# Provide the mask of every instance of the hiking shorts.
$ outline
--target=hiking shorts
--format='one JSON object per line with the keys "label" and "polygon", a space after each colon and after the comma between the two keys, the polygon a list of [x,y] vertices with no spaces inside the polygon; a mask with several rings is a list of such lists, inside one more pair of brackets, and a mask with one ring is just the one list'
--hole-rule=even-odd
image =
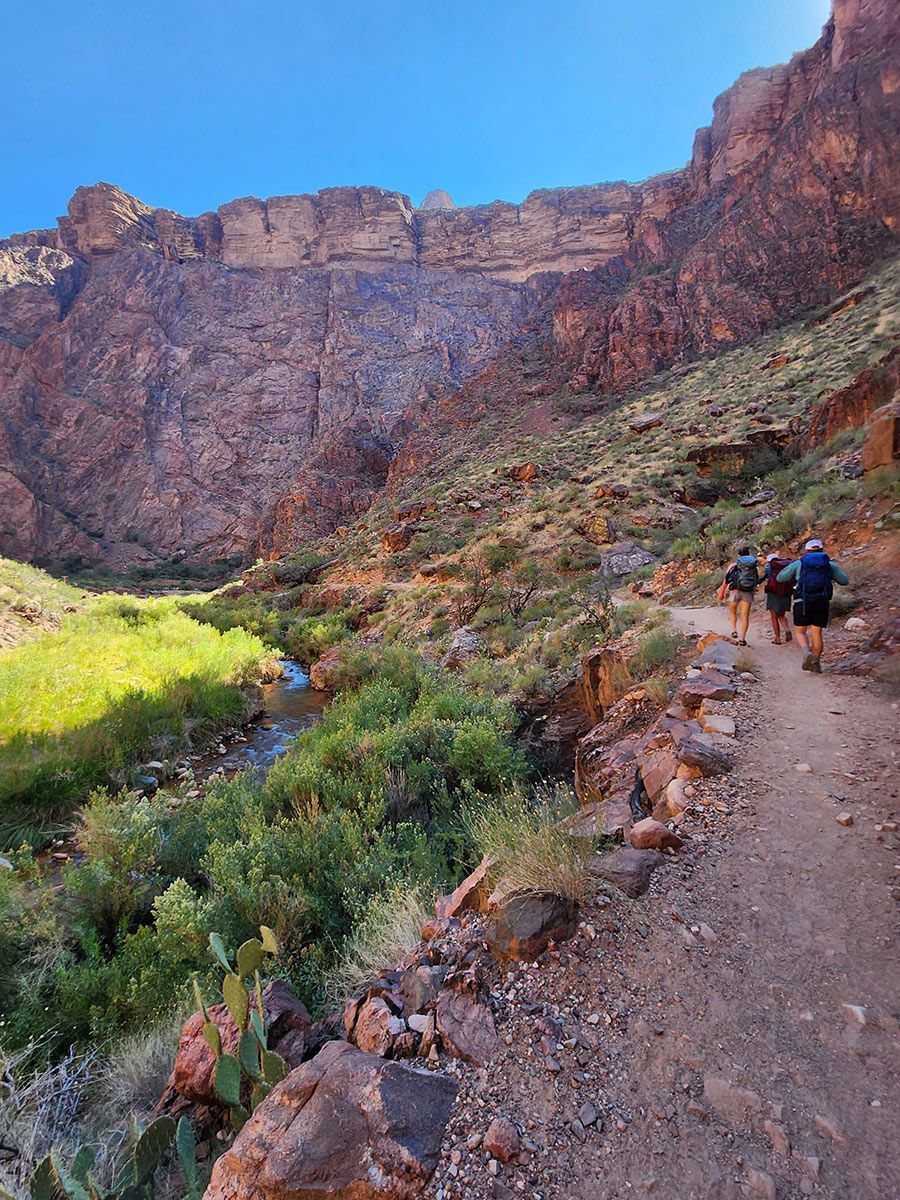
{"label": "hiking shorts", "polygon": [[794,604],[793,613],[794,625],[804,627],[813,626],[825,629],[829,622],[830,601],[823,599],[811,599],[806,601],[800,600]]}
{"label": "hiking shorts", "polygon": [[744,591],[737,589],[730,589],[728,594],[729,602],[743,602],[751,604],[754,598],[754,592],[750,591]]}
{"label": "hiking shorts", "polygon": [[788,612],[791,606],[791,595],[781,596],[771,593],[766,593],[766,611],[782,614]]}

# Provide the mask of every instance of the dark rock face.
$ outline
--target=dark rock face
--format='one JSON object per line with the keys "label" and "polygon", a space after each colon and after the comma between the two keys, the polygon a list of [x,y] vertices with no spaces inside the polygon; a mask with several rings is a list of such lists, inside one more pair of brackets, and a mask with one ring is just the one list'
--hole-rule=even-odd
{"label": "dark rock face", "polygon": [[313,1059],[291,1073],[258,1108],[227,1152],[217,1161],[205,1196],[206,1200],[368,1200],[410,1200],[421,1192],[437,1165],[442,1135],[452,1108],[456,1086],[448,1076],[413,1069],[362,1052],[343,1042],[331,1042]]}
{"label": "dark rock face", "polygon": [[645,893],[648,889],[652,872],[664,862],[664,856],[656,850],[624,847],[608,854],[594,856],[590,864],[592,872],[598,877],[604,879],[613,884],[631,898],[636,898]]}
{"label": "dark rock face", "polygon": [[689,166],[644,182],[534,192],[520,205],[414,208],[407,197],[375,188],[334,188],[313,195],[238,200],[194,219],[147,206],[106,183],[77,190],[58,229],[17,235],[0,246],[0,552],[24,559],[72,556],[116,566],[180,553],[207,558],[282,549],[332,529],[366,508],[385,480],[411,472],[459,427],[468,384],[492,395],[505,379],[511,405],[525,391],[519,367],[523,334],[538,340],[548,379],[603,391],[629,386],[666,367],[727,348],[812,305],[827,302],[897,248],[900,231],[900,9],[890,0],[834,0],[834,13],[818,44],[784,66],[747,72],[715,102],[713,124],[698,132]]}
{"label": "dark rock face", "polygon": [[502,961],[514,960],[533,961],[546,949],[550,941],[561,942],[571,937],[575,931],[578,910],[575,902],[551,893],[522,893],[511,896],[497,911],[490,921],[485,932],[488,945],[492,953]]}
{"label": "dark rock face", "polygon": [[[376,274],[339,269],[236,271],[214,262],[170,262],[148,249],[134,247],[85,263],[57,250],[0,251],[0,257],[34,255],[29,281],[0,292],[0,333],[21,322],[0,346],[0,477],[12,498],[0,523],[0,551],[22,558],[70,554],[119,563],[184,551],[209,557],[242,553],[262,541],[288,545],[305,533],[332,528],[343,514],[364,509],[388,472],[391,427],[403,402],[425,390],[455,387],[518,327],[525,312],[520,288],[478,277],[397,265]],[[78,280],[83,284],[67,310],[64,297]],[[337,487],[323,490],[320,479],[337,480]]]}

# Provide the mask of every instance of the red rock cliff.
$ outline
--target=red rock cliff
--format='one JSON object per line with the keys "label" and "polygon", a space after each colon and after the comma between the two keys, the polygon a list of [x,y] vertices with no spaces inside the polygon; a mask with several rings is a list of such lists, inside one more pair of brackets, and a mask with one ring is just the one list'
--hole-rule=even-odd
{"label": "red rock cliff", "polygon": [[839,0],[818,44],[784,66],[747,72],[714,103],[712,125],[698,132],[688,167],[635,185],[622,183],[534,192],[520,205],[414,208],[407,197],[374,188],[337,188],[306,196],[237,200],[197,219],[149,207],[108,184],[78,189],[57,229],[18,235],[0,246],[0,551],[22,558],[74,556],[117,564],[177,553],[207,556],[239,554],[325,530],[367,505],[400,448],[402,462],[415,463],[415,426],[453,403],[446,398],[485,367],[514,382],[517,358],[511,339],[526,326],[552,329],[544,351],[575,388],[616,389],[693,356],[715,353],[832,294],[896,249],[900,223],[900,5],[883,0]]}

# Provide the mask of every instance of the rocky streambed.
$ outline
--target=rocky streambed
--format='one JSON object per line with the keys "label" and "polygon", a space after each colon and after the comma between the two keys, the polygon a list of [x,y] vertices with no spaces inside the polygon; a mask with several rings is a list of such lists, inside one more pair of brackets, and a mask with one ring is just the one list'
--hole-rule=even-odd
{"label": "rocky streambed", "polygon": [[262,704],[260,713],[234,738],[221,742],[212,750],[189,761],[196,780],[204,780],[214,774],[232,774],[251,766],[265,773],[279,756],[286,752],[301,733],[319,721],[329,694],[312,687],[308,673],[297,663],[291,660],[281,660],[282,675],[262,687]]}

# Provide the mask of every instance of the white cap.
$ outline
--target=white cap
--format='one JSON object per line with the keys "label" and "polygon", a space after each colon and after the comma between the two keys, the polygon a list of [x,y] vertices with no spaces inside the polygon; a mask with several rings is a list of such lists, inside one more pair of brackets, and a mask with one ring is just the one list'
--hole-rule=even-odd
{"label": "white cap", "polygon": [[824,547],[823,541],[817,538],[812,538],[805,543],[805,550],[809,551],[816,550],[822,550]]}
{"label": "white cap", "polygon": [[769,562],[778,558],[780,556],[776,553],[771,553],[766,556],[766,561]]}

